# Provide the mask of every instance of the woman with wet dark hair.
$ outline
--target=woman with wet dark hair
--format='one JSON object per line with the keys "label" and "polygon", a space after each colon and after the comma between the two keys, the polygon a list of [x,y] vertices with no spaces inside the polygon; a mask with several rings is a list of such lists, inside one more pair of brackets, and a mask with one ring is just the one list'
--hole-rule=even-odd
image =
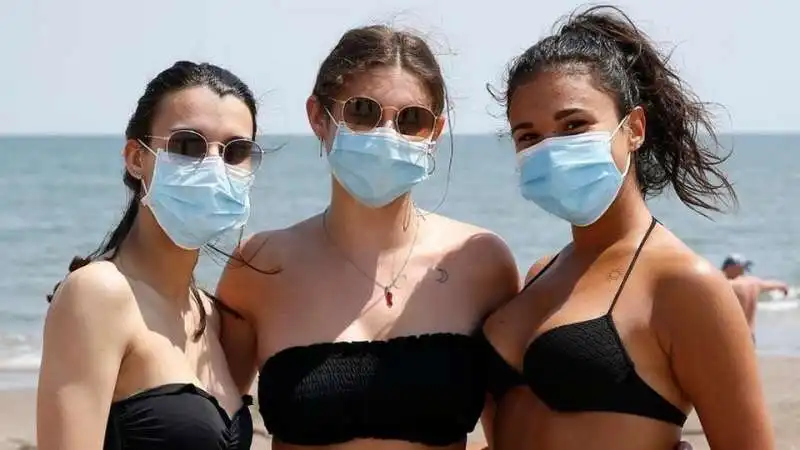
{"label": "woman with wet dark hair", "polygon": [[720,271],[692,251],[653,217],[644,201],[670,185],[684,204],[698,211],[718,211],[718,201],[736,196],[718,165],[725,160],[714,153],[716,142],[710,114],[646,37],[618,8],[595,6],[569,18],[564,25],[516,58],[511,66],[505,92],[498,97],[504,101],[516,150],[523,197],[572,225],[572,242],[555,255],[543,258],[531,267],[523,292],[488,319],[483,331],[497,354],[491,385],[498,406],[494,423],[494,449],[589,450],[669,449],[680,440],[682,427],[691,408],[696,408],[712,450],[772,449],[773,440],[759,380],[754,348],[737,299]]}
{"label": "woman with wet dark hair", "polygon": [[124,183],[131,192],[131,200],[121,222],[100,248],[87,258],[75,258],[69,268],[70,273],[53,294],[45,323],[37,408],[38,448],[43,450],[140,449],[250,449],[253,425],[248,410],[249,399],[240,395],[230,375],[219,341],[219,316],[208,295],[196,288],[193,275],[199,249],[228,231],[240,229],[250,216],[249,190],[263,153],[254,140],[256,133],[256,104],[251,90],[234,74],[217,66],[181,61],[157,75],[147,86],[126,129]]}
{"label": "woman with wet dark hair", "polygon": [[246,320],[224,314],[222,338],[235,380],[242,392],[248,392],[258,367],[259,408],[275,449],[330,448],[353,450],[428,449],[464,450],[468,433],[474,429],[486,401],[485,350],[472,335],[489,313],[518,292],[520,276],[511,252],[499,237],[488,231],[421,210],[412,201],[411,190],[433,173],[436,147],[446,121],[446,92],[441,70],[429,46],[417,35],[381,26],[370,26],[347,31],[320,67],[307,107],[309,121],[330,167],[332,188],[330,204],[322,213],[285,229],[259,233],[239,250],[253,266],[263,269],[281,268],[277,275],[265,276],[235,261],[226,268],[216,293]]}

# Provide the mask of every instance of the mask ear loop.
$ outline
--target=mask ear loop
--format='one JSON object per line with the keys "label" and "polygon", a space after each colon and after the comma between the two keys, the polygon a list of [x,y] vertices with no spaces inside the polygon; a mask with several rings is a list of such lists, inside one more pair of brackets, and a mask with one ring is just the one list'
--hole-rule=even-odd
{"label": "mask ear loop", "polygon": [[[155,179],[159,164],[158,163],[158,153],[161,153],[153,150],[146,144],[142,140],[137,139],[137,140],[141,146],[152,154],[155,158],[153,170],[153,175],[152,179]],[[137,179],[141,182],[143,194],[139,201],[145,206],[149,206],[148,204],[148,200],[150,196],[150,191],[144,181],[144,177],[140,175]]]}
{"label": "mask ear loop", "polygon": [[613,140],[617,133],[628,120],[630,116],[630,114],[628,114],[622,119],[612,133],[609,141]]}
{"label": "mask ear loop", "polygon": [[425,155],[429,158],[431,163],[430,166],[431,167],[426,176],[432,176],[436,169],[436,163],[435,150],[437,145],[436,141],[431,138],[431,140],[428,144],[427,152],[426,150]]}
{"label": "mask ear loop", "polygon": [[[612,134],[609,140],[609,147],[611,147],[611,142],[616,135],[616,134],[628,120],[630,116],[630,113],[622,119]],[[626,157],[626,162],[625,169],[621,173],[622,178],[625,178],[627,175],[631,165],[632,156],[632,152],[628,151]]]}
{"label": "mask ear loop", "polygon": [[430,162],[430,169],[427,173],[427,176],[432,176],[436,169],[436,159],[433,153],[434,152],[426,152],[426,156],[429,158]]}
{"label": "mask ear loop", "polygon": [[428,165],[429,169],[426,173],[426,176],[431,176],[435,172],[436,166],[436,159],[434,153],[435,145],[434,141],[426,143],[426,148],[422,152],[423,156],[420,158],[416,158],[416,163],[420,163],[422,158],[427,158],[429,161]]}
{"label": "mask ear loop", "polygon": [[[328,109],[329,108],[324,108],[324,109],[326,113],[329,117],[331,122],[337,129],[337,133],[342,124],[342,123],[336,121],[335,117],[333,115]],[[322,158],[323,156],[323,151],[324,143],[323,138],[319,138],[320,147],[319,152],[319,157]]]}
{"label": "mask ear loop", "polygon": [[[629,170],[632,163],[633,155],[632,157],[633,152],[628,152],[627,159],[626,167],[622,173],[622,177],[625,178],[627,175]],[[638,150],[642,145],[643,144],[639,143],[635,145],[635,150]]]}

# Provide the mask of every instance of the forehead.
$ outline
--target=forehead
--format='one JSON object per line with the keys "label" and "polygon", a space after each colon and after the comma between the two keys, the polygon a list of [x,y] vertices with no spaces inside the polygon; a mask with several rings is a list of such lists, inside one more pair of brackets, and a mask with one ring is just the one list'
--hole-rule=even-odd
{"label": "forehead", "polygon": [[401,107],[411,105],[420,105],[431,107],[432,101],[431,96],[423,82],[414,74],[398,66],[376,67],[349,77],[338,96],[338,100],[345,100],[354,96],[366,96],[375,99],[384,107]]}
{"label": "forehead", "polygon": [[537,74],[516,89],[512,97],[508,111],[509,119],[513,122],[516,117],[520,120],[528,120],[530,115],[535,114],[549,117],[552,121],[552,115],[559,111],[571,109],[581,109],[599,115],[611,114],[616,115],[616,107],[614,99],[604,91],[598,89],[590,73],[584,70],[547,70]]}
{"label": "forehead", "polygon": [[193,129],[202,133],[210,140],[223,141],[235,136],[250,137],[254,133],[251,112],[242,100],[233,95],[220,96],[207,87],[194,87],[181,90],[167,95],[160,103],[153,125],[153,134],[157,135],[166,134],[175,129]]}

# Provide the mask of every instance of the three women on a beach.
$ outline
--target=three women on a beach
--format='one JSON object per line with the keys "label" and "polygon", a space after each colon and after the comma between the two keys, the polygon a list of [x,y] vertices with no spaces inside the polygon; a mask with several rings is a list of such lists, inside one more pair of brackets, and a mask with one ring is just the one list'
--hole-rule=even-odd
{"label": "three women on a beach", "polygon": [[514,61],[503,97],[518,154],[521,195],[573,226],[573,241],[557,255],[536,262],[521,293],[516,265],[506,244],[492,232],[417,208],[410,191],[434,172],[437,143],[446,125],[447,95],[440,67],[425,41],[413,34],[377,25],[347,31],[322,64],[307,106],[309,122],[333,175],[330,205],[320,214],[285,229],[258,233],[240,244],[220,279],[216,297],[197,290],[192,275],[200,247],[244,225],[249,212],[249,189],[263,153],[254,140],[256,105],[249,89],[232,74],[215,66],[178,63],[151,81],[127,129],[125,182],[134,194],[122,223],[93,257],[78,262],[56,292],[46,322],[38,408],[40,449],[132,448],[249,449],[252,434],[248,392],[258,370],[259,409],[276,448],[460,449],[481,415],[491,449],[668,449],[678,445],[685,415],[696,406],[713,449],[771,448],[771,437],[747,329],[730,288],[718,274],[652,218],[642,198],[670,184],[689,207],[714,209],[710,199],[732,191],[697,135],[696,124],[709,125],[706,114],[644,36],[620,12],[594,8],[571,18],[555,35],[543,39]]}

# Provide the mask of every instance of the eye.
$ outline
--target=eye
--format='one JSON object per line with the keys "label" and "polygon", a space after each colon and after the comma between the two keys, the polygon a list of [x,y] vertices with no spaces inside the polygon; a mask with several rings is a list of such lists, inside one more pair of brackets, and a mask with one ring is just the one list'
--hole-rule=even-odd
{"label": "eye", "polygon": [[569,133],[577,133],[582,131],[589,125],[588,121],[582,120],[572,120],[567,122],[564,128],[565,131]]}
{"label": "eye", "polygon": [[524,132],[518,134],[515,139],[518,146],[525,145],[529,146],[534,144],[540,140],[541,140],[541,135],[536,133],[528,132]]}

